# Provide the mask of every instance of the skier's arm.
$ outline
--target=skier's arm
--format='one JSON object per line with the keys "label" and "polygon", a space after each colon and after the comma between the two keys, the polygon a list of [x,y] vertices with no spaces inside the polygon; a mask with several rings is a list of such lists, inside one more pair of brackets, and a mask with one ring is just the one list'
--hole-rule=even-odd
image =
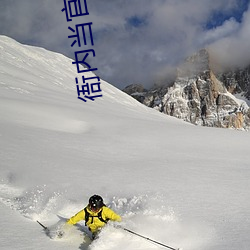
{"label": "skier's arm", "polygon": [[85,212],[86,211],[82,210],[80,211],[69,219],[67,222],[67,224],[73,225],[80,221],[80,220],[84,220],[85,216]]}
{"label": "skier's arm", "polygon": [[105,216],[106,218],[111,220],[114,221],[120,222],[122,220],[121,216],[117,214],[112,210],[106,207],[105,208]]}

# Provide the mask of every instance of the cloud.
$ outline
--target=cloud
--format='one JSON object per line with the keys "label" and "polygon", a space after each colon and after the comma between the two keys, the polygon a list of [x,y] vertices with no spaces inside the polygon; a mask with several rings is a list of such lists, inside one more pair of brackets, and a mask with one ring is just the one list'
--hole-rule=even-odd
{"label": "cloud", "polygon": [[57,0],[45,0],[41,1],[35,0],[24,0],[20,1],[14,0],[0,0],[0,33],[11,37],[22,43],[38,46],[44,47],[53,50],[63,52],[63,50],[67,49],[65,45],[67,41],[65,37],[67,38],[66,33],[67,24],[63,22],[65,22],[65,17],[61,13],[61,9],[63,6],[63,1]]}
{"label": "cloud", "polygon": [[[106,67],[101,62],[108,62],[109,68],[109,73],[116,84],[123,86],[132,82],[141,83],[148,86],[157,81],[168,77],[168,72],[182,60],[197,50],[227,36],[233,32],[237,32],[241,25],[233,18],[229,18],[220,26],[212,30],[206,30],[206,25],[215,12],[222,13],[226,16],[230,16],[237,7],[237,1],[234,0],[230,1],[197,1],[193,0],[181,1],[150,1],[144,0],[142,5],[142,1],[133,1],[133,4],[124,4],[124,1],[118,1],[110,6],[102,6],[104,14],[113,17],[108,17],[106,25],[101,21],[102,15],[95,20],[99,29],[97,33],[101,34],[98,39],[97,51],[101,58],[99,68],[101,72]],[[127,21],[135,18],[140,21],[141,25],[128,27]],[[100,1],[94,1],[97,6]],[[101,73],[105,76],[105,71]]]}
{"label": "cloud", "polygon": [[220,26],[216,26],[218,27],[208,30],[204,31],[204,33],[201,37],[200,42],[202,44],[210,44],[216,41],[220,40],[233,34],[237,33],[240,27],[240,25],[233,17],[228,20],[224,21],[224,23]]}
{"label": "cloud", "polygon": [[[250,57],[249,53],[250,49],[250,8],[244,14],[241,23],[238,23],[238,27],[224,37],[220,39],[215,40],[214,42],[210,44],[210,50],[213,54],[217,62],[226,66],[227,67],[233,67],[237,66],[239,67],[243,67],[250,64]],[[226,28],[226,24],[220,29]]]}
{"label": "cloud", "polygon": [[[247,41],[249,41],[249,16],[247,11],[241,21],[234,16],[235,11],[242,8],[238,0],[199,0],[153,0],[87,0],[89,15],[75,19],[67,24],[65,16],[61,11],[64,2],[60,0],[24,0],[20,1],[14,0],[1,0],[0,7],[0,33],[8,35],[22,42],[44,47],[67,55],[73,58],[76,47],[70,48],[72,42],[68,37],[70,32],[68,26],[74,27],[76,23],[93,22],[94,49],[96,53],[96,57],[89,61],[98,69],[97,74],[117,87],[122,88],[131,83],[141,83],[148,87],[157,81],[167,79],[169,73],[175,65],[188,56],[204,46],[213,48],[214,53],[228,61],[226,50],[241,45],[241,54],[247,55],[249,49]],[[222,24],[217,21],[218,16],[223,18]],[[208,29],[208,23],[213,25],[213,29]]]}

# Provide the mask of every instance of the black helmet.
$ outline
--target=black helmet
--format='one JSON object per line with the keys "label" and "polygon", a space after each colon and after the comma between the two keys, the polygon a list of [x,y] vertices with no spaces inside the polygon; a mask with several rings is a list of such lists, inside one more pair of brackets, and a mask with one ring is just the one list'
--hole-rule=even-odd
{"label": "black helmet", "polygon": [[97,195],[92,195],[94,196],[91,196],[89,200],[89,204],[90,208],[94,210],[98,210],[104,206],[103,200],[101,196]]}

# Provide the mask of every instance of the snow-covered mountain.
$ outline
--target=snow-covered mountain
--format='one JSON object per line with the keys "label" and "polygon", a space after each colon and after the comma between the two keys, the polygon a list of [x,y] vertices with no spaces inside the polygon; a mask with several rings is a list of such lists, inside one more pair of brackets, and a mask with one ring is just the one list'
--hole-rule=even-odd
{"label": "snow-covered mountain", "polygon": [[249,68],[238,70],[223,72],[225,73],[217,72],[213,67],[208,50],[204,49],[189,57],[178,69],[177,76],[174,82],[171,86],[158,86],[154,87],[148,91],[139,89],[138,86],[131,85],[124,89],[124,92],[128,93],[147,106],[152,107],[164,113],[181,119],[194,124],[199,125],[214,127],[245,129],[249,129],[250,125],[250,109],[248,105],[249,101],[250,77]]}
{"label": "snow-covered mountain", "polygon": [[[95,193],[102,195],[106,204],[122,216],[124,227],[175,248],[181,247],[185,250],[233,250],[237,249],[248,250],[250,245],[249,235],[250,195],[249,147],[250,135],[242,131],[215,129],[194,126],[146,107],[106,82],[101,81],[102,97],[84,102],[78,99],[75,83],[76,69],[71,60],[59,54],[39,48],[22,45],[8,37],[0,36],[0,201],[1,221],[0,248],[6,250],[21,249],[52,249],[113,250],[162,249],[162,247],[109,225],[102,232],[97,240],[92,243],[84,235],[84,222],[68,230],[62,239],[49,239],[36,222],[37,218],[52,229],[59,219],[57,215],[67,218],[77,212],[85,206],[90,196]],[[91,72],[88,77],[94,76]]]}

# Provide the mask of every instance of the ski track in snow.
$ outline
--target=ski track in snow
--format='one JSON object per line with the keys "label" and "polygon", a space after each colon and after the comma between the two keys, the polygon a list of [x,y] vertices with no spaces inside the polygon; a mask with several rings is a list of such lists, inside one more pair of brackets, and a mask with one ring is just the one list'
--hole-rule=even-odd
{"label": "ski track in snow", "polygon": [[[57,241],[61,241],[72,246],[79,244],[79,249],[86,250],[96,250],[101,249],[103,250],[124,248],[124,240],[128,243],[125,249],[143,249],[145,250],[162,249],[162,247],[156,244],[124,231],[124,230],[115,228],[112,222],[104,228],[101,232],[98,239],[91,243],[88,233],[83,221],[73,227],[67,229],[63,239],[57,239],[57,231],[61,229],[65,224],[65,220],[58,218],[57,214],[62,214],[67,218],[74,214],[78,210],[83,208],[81,204],[66,200],[62,193],[50,193],[46,185],[28,190],[22,190],[13,186],[9,183],[0,183],[0,201],[9,208],[18,212],[26,218],[35,222],[38,220],[45,223],[50,230],[50,237]],[[179,220],[179,216],[174,213],[173,209],[164,205],[164,197],[160,195],[143,195],[127,198],[118,198],[114,197],[108,198],[107,206],[118,212],[123,218],[122,226],[138,233],[146,237],[148,237],[167,245],[178,248],[181,244],[187,247],[184,249],[189,249],[200,244],[204,244],[204,239],[199,241],[198,224],[196,230]],[[165,238],[166,242],[161,241]]]}

